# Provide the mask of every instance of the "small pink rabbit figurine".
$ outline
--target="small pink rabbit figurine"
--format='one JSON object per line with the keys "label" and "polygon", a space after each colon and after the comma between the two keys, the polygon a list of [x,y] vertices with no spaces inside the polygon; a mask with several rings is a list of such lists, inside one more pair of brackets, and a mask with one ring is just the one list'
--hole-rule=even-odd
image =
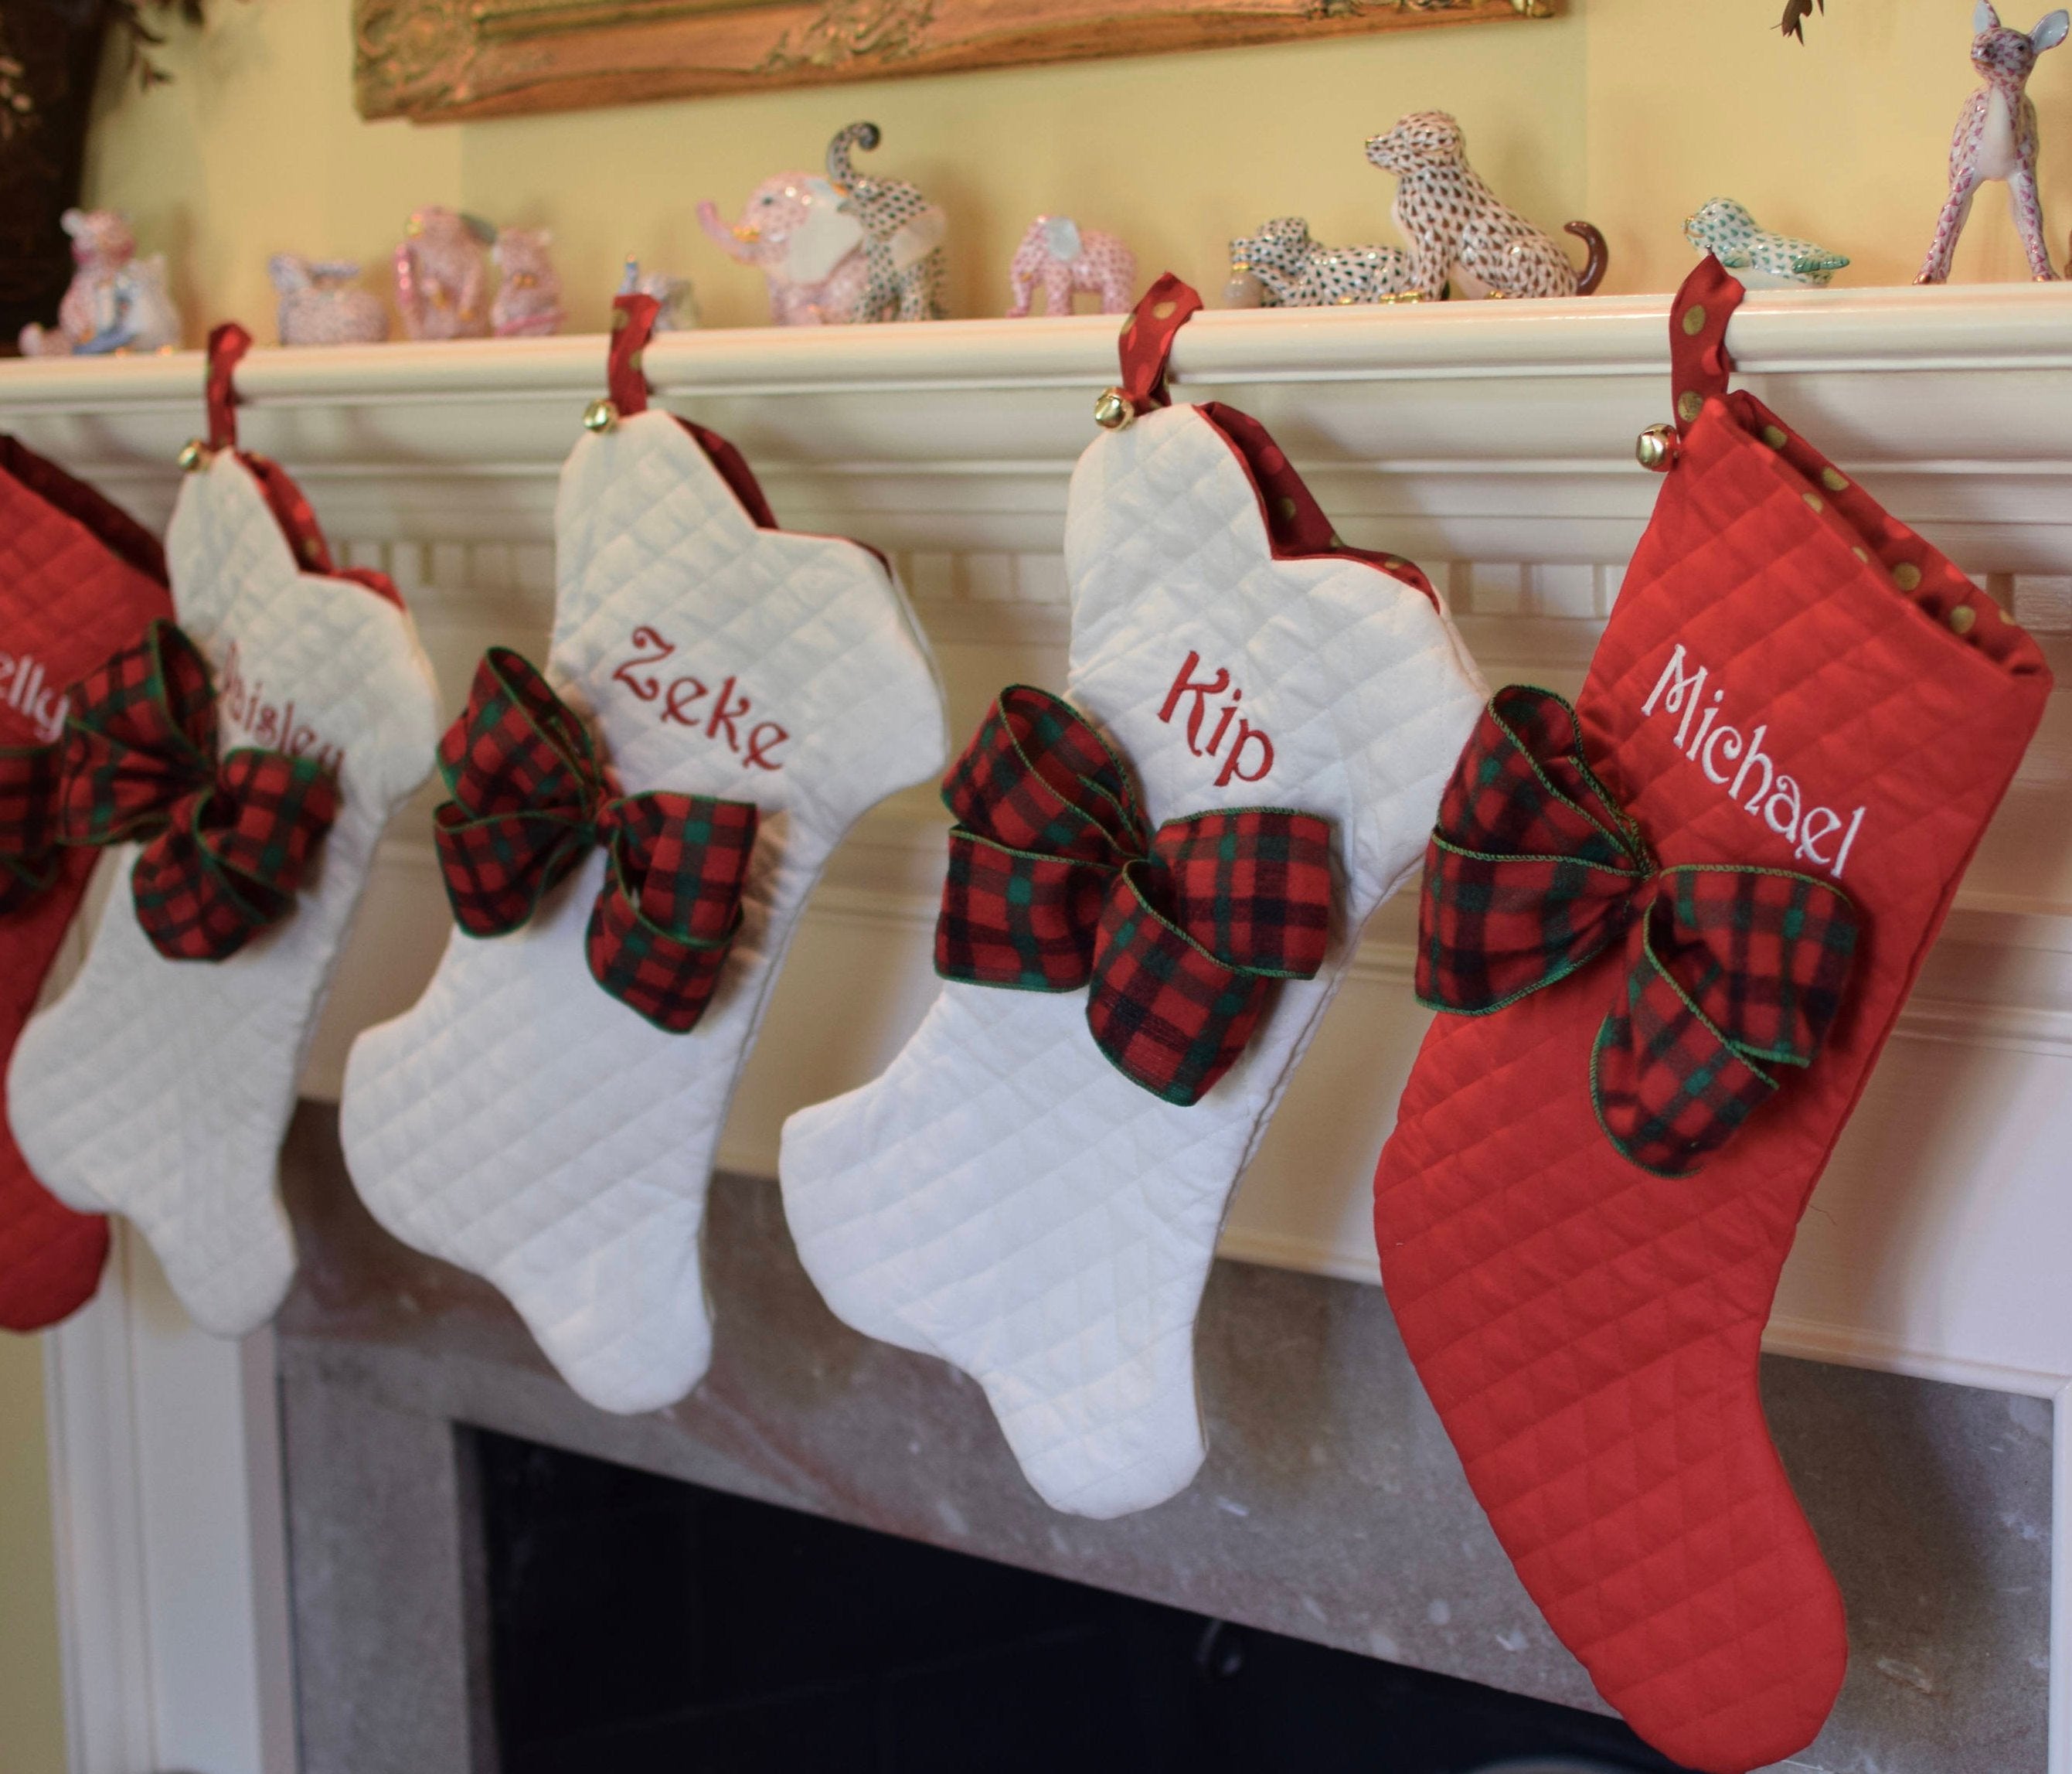
{"label": "small pink rabbit figurine", "polygon": [[487,336],[490,331],[488,245],[495,239],[495,230],[485,222],[442,206],[429,206],[414,212],[395,255],[397,299],[406,335],[415,340]]}
{"label": "small pink rabbit figurine", "polygon": [[2036,281],[2055,280],[2044,235],[2037,181],[2038,130],[2036,106],[2024,90],[2038,55],[2066,40],[2072,19],[2064,9],[2051,11],[2028,33],[2003,27],[1990,0],[1978,0],[1973,22],[1972,62],[1985,84],[1967,101],[1952,138],[1947,197],[1917,282],[1937,284],[1947,280],[1956,245],[1980,184],[2000,179],[2008,184],[2011,207]]}
{"label": "small pink rabbit figurine", "polygon": [[500,232],[491,253],[502,276],[491,309],[492,329],[498,337],[549,336],[558,331],[565,316],[561,303],[561,282],[551,259],[552,233],[546,229],[506,228]]}

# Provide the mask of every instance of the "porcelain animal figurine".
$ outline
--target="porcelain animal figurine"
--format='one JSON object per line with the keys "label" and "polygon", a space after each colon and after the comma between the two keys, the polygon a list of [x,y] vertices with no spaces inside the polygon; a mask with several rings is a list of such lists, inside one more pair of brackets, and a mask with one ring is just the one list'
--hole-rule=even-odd
{"label": "porcelain animal figurine", "polygon": [[180,323],[168,291],[163,255],[137,258],[135,239],[125,216],[113,210],[84,211],[75,208],[64,212],[60,222],[69,237],[76,270],[60,303],[56,327],[47,329],[32,323],[23,328],[17,343],[23,356],[104,355],[120,352],[150,352],[169,348],[179,342]]}
{"label": "porcelain animal figurine", "polygon": [[372,291],[354,286],[362,266],[353,261],[310,261],[294,253],[274,253],[269,260],[269,277],[279,294],[277,321],[282,345],[321,346],[383,341],[388,336],[389,321],[382,303]]}
{"label": "porcelain animal figurine", "polygon": [[1382,245],[1329,248],[1313,240],[1304,217],[1286,216],[1268,220],[1253,235],[1231,240],[1229,248],[1233,290],[1248,276],[1260,288],[1257,301],[1229,301],[1231,306],[1301,307],[1391,303],[1423,299],[1423,292],[1412,277],[1410,254],[1400,249]]}
{"label": "porcelain animal figurine", "polygon": [[919,321],[946,318],[941,297],[947,217],[909,183],[858,175],[851,159],[854,150],[871,150],[878,146],[882,134],[875,124],[859,121],[840,131],[829,143],[827,157],[828,179],[843,193],[842,210],[855,217],[864,229],[868,280],[849,318],[859,322]]}
{"label": "porcelain animal figurine", "polygon": [[1031,223],[1012,257],[1010,270],[1011,303],[1005,313],[1011,319],[1029,315],[1036,289],[1042,289],[1046,313],[1054,315],[1073,313],[1075,294],[1082,290],[1097,296],[1102,314],[1128,312],[1135,299],[1136,262],[1134,253],[1118,236],[1104,231],[1081,228],[1070,216],[1039,216]]}
{"label": "porcelain animal figurine", "polygon": [[414,212],[394,256],[397,298],[405,334],[413,340],[439,340],[487,336],[491,330],[488,249],[497,233],[490,224],[443,206],[429,206]]}
{"label": "porcelain animal figurine", "polygon": [[653,331],[658,332],[693,329],[699,326],[701,319],[693,284],[689,280],[664,272],[642,272],[637,257],[627,257],[617,294],[648,294],[659,303]]}
{"label": "porcelain animal figurine", "polygon": [[2039,140],[2037,109],[2025,89],[2038,55],[2066,40],[2072,19],[2062,8],[2049,13],[2028,33],[2003,27],[1990,0],[1979,0],[1974,14],[1971,59],[1984,84],[1967,101],[1954,132],[1950,154],[1948,194],[1917,282],[1938,283],[1947,281],[1957,244],[1980,184],[1996,179],[2007,183],[2013,216],[2035,280],[2055,280],[2044,234],[2036,172]]}
{"label": "porcelain animal figurine", "polygon": [[1463,131],[1450,114],[1436,111],[1411,113],[1365,145],[1370,163],[1398,176],[1392,216],[1410,247],[1412,285],[1430,299],[1440,298],[1450,279],[1464,294],[1519,298],[1562,297],[1591,293],[1601,280],[1608,256],[1602,235],[1588,221],[1569,221],[1564,227],[1589,245],[1587,264],[1579,274],[1562,245],[1499,200],[1467,162]]}
{"label": "porcelain animal figurine", "polygon": [[565,317],[561,303],[561,281],[551,260],[552,232],[543,228],[504,228],[497,234],[491,254],[501,275],[491,310],[491,330],[498,337],[540,337],[557,333]]}
{"label": "porcelain animal figurine", "polygon": [[1703,204],[1683,225],[1687,241],[1702,255],[1708,253],[1748,288],[1826,287],[1836,272],[1851,263],[1847,256],[1827,250],[1811,242],[1762,229],[1744,205],[1720,197]]}
{"label": "porcelain animal figurine", "polygon": [[824,176],[790,171],[767,179],[752,191],[738,221],[728,226],[709,200],[699,204],[698,216],[707,235],[734,260],[761,269],[767,279],[772,323],[779,325],[813,325],[844,323],[851,318],[869,280],[863,224],[843,209],[843,194]]}

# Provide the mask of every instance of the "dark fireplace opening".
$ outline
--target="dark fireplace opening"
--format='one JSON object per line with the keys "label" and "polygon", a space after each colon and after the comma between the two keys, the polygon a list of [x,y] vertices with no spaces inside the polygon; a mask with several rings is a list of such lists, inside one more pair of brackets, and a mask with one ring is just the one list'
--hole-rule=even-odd
{"label": "dark fireplace opening", "polygon": [[1618,1722],[478,1430],[493,1709],[503,1774],[1675,1774]]}

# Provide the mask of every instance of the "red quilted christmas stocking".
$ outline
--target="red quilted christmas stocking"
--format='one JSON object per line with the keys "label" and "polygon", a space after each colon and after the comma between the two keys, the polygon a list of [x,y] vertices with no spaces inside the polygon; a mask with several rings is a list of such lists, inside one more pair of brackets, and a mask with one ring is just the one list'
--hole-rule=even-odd
{"label": "red quilted christmas stocking", "polygon": [[[0,436],[0,1076],[76,909],[93,863],[92,853],[56,850],[51,828],[57,749],[68,685],[171,610],[160,545],[135,521],[97,492],[10,438]],[[60,1321],[92,1294],[104,1262],[109,1240],[105,1219],[66,1208],[38,1183],[0,1117],[0,1327],[25,1332]]]}
{"label": "red quilted christmas stocking", "polygon": [[1428,857],[1418,970],[1420,996],[1438,1009],[1376,1173],[1376,1225],[1385,1283],[1408,1348],[1497,1533],[1548,1620],[1635,1729],[1672,1757],[1712,1774],[1737,1774],[1795,1753],[1819,1732],[1844,1673],[1848,1645],[1840,1599],[1769,1439],[1758,1393],[1758,1344],[1796,1223],[2044,707],[2050,679],[2038,648],[1976,587],[1745,393],[1727,393],[1725,332],[1741,287],[1708,258],[1677,297],[1671,323],[1679,426],[1661,494],[1573,714],[1554,696],[1514,687],[1492,702],[1450,784]]}

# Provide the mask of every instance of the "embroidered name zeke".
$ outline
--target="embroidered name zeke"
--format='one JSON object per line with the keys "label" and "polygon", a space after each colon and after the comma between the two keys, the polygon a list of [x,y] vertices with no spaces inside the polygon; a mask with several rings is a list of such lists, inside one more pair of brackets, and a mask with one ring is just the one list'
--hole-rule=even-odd
{"label": "embroidered name zeke", "polygon": [[[1679,642],[1640,710],[1644,716],[1679,717],[1673,743],[1712,783],[1726,788],[1733,801],[1794,846],[1794,858],[1815,862],[1840,880],[1868,809],[1860,805],[1846,818],[1827,805],[1804,805],[1800,785],[1791,775],[1782,772],[1763,747],[1769,729],[1766,723],[1756,726],[1745,738],[1741,730],[1721,722],[1725,689],[1717,685],[1705,700],[1708,666],[1688,667],[1686,647]],[[1760,769],[1760,779],[1744,799],[1753,772]],[[1839,842],[1826,854],[1821,847],[1839,835]]]}
{"label": "embroidered name zeke", "polygon": [[791,737],[787,729],[774,720],[748,721],[753,702],[734,675],[726,677],[715,692],[704,681],[688,673],[665,681],[658,674],[639,669],[663,664],[677,652],[676,645],[644,624],[633,629],[629,640],[635,650],[611,674],[641,702],[657,705],[656,718],[662,723],[702,730],[706,739],[723,742],[729,751],[741,758],[742,769],[755,768],[773,772],[783,770],[784,762],[775,754]]}

